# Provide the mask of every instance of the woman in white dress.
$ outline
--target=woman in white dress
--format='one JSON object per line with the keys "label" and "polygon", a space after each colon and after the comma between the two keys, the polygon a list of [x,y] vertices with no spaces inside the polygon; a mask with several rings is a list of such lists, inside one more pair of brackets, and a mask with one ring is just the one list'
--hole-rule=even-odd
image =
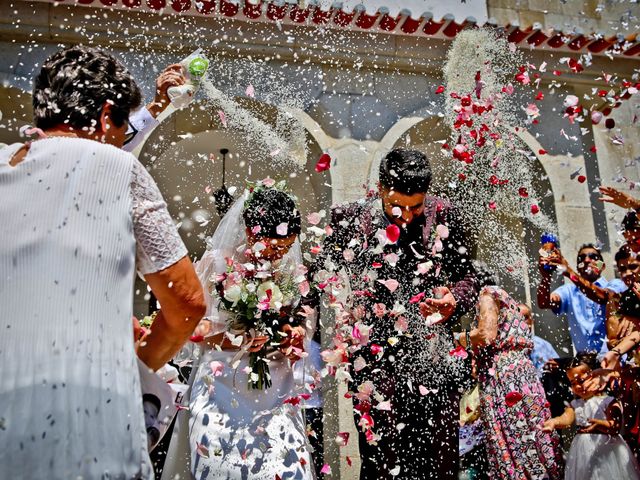
{"label": "woman in white dress", "polygon": [[[257,336],[247,344],[247,333],[242,347],[238,336],[235,345],[230,341],[235,337],[226,333],[229,329],[229,314],[222,309],[214,295],[210,298],[205,318],[195,332],[205,335],[205,341],[198,344],[192,353],[196,359],[193,368],[188,415],[188,451],[186,447],[186,412],[180,420],[169,450],[162,478],[171,479],[187,465],[195,479],[311,479],[315,477],[302,414],[296,401],[284,402],[305,392],[302,385],[296,385],[290,360],[285,355],[289,346],[298,341],[298,347],[305,335],[304,327],[294,327],[283,345],[268,355],[272,386],[266,389],[253,389],[248,386],[247,371],[249,352],[260,350],[266,338]],[[195,267],[207,291],[212,292],[216,275],[225,272],[227,265],[225,259],[232,258],[240,262],[250,261],[256,251],[263,260],[270,260],[273,269],[295,269],[302,261],[297,235],[300,231],[300,216],[290,195],[273,188],[263,188],[245,201],[246,195],[238,200],[225,216],[209,243],[210,248]]]}
{"label": "woman in white dress", "polygon": [[[149,366],[156,369],[173,356],[201,318],[205,308],[202,289],[157,187],[142,165],[130,154],[122,151],[129,111],[140,103],[140,91],[126,69],[111,55],[87,47],[75,47],[56,53],[44,63],[34,85],[34,116],[41,138],[28,144],[16,144],[0,149],[0,279],[0,477],[8,479],[143,479],[154,478],[149,460],[131,318],[135,268],[144,275],[163,307],[162,319],[139,354]],[[169,289],[171,280],[181,286]]]}
{"label": "woman in white dress", "polygon": [[544,429],[566,428],[575,423],[579,429],[571,445],[565,467],[565,480],[611,480],[615,479],[636,480],[640,479],[640,469],[630,448],[620,434],[622,419],[622,408],[620,402],[613,397],[604,394],[594,395],[583,388],[583,382],[591,371],[597,367],[596,354],[579,353],[567,370],[572,389],[577,398],[573,400],[562,415],[546,421]]}

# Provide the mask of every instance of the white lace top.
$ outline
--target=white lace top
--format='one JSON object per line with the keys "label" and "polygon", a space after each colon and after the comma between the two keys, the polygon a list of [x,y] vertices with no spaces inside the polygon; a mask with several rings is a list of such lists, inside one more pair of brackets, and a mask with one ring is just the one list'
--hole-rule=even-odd
{"label": "white lace top", "polygon": [[[143,275],[160,271],[174,264],[188,253],[181,239],[173,221],[167,209],[167,205],[155,182],[147,170],[135,157],[131,157],[132,163],[130,189],[131,210],[134,236],[136,240],[136,268]],[[13,144],[0,150],[0,166],[7,164],[23,144]],[[63,139],[59,136],[56,141]],[[79,139],[71,139],[72,142]]]}
{"label": "white lace top", "polygon": [[187,253],[155,182],[134,156],[114,147],[83,139],[56,137],[33,142],[24,160],[14,167],[8,163],[21,145],[13,145],[0,150],[0,333],[0,477],[5,478],[45,478],[49,479],[94,478],[148,479],[154,477],[148,456],[137,363],[134,348],[131,322],[136,251],[138,270],[144,274],[159,271],[175,263]]}
{"label": "white lace top", "polygon": [[137,270],[143,275],[160,271],[175,263],[187,254],[187,250],[168,211],[167,206],[153,178],[138,160],[134,159],[130,189],[131,193],[133,227],[136,244]]}

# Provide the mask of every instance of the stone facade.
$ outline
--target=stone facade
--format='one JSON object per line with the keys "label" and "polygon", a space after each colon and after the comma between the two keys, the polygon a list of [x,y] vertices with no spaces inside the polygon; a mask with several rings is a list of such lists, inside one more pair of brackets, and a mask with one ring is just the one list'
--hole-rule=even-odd
{"label": "stone facade", "polygon": [[[441,39],[336,30],[320,31],[307,27],[198,18],[183,21],[177,16],[127,12],[34,2],[13,1],[0,4],[0,51],[4,61],[0,67],[0,112],[0,142],[18,141],[17,128],[29,122],[30,79],[38,64],[63,43],[85,43],[107,46],[123,58],[150,97],[158,70],[201,45],[215,58],[216,86],[231,96],[242,96],[247,84],[240,82],[238,58],[252,57],[261,78],[270,78],[293,92],[304,92],[298,105],[290,111],[302,124],[308,138],[309,158],[302,159],[307,168],[290,181],[308,210],[327,209],[333,203],[355,200],[363,195],[363,186],[375,186],[379,159],[393,146],[409,144],[436,154],[435,142],[449,136],[438,115],[443,109],[443,98],[433,92],[442,81],[441,69],[449,43]],[[600,183],[610,184],[623,176],[630,181],[616,185],[628,188],[639,181],[640,135],[636,119],[640,102],[634,97],[612,113],[618,127],[613,132],[598,124],[584,131],[562,119],[558,109],[565,94],[591,92],[603,70],[628,79],[640,65],[634,58],[594,56],[592,65],[580,75],[566,75],[557,94],[540,103],[542,123],[519,135],[534,154],[543,148],[548,154],[539,156],[538,184],[551,191],[546,205],[557,222],[563,252],[573,261],[581,242],[599,240],[604,246],[608,277],[613,277],[612,256],[621,237],[616,232],[623,212],[598,202],[595,190]],[[198,163],[198,153],[215,153],[220,146],[238,147],[243,140],[223,131],[212,115],[195,104],[190,112],[166,112],[161,125],[138,152],[165,191],[172,210],[183,224],[191,222],[191,230],[181,229],[195,258],[205,248],[202,239],[215,226],[215,215],[205,229],[192,224],[196,209],[175,198],[203,198],[194,204],[201,210],[212,210],[203,193],[205,185],[216,186],[220,180],[219,160],[202,168]],[[602,11],[595,0],[558,2],[547,0],[488,0],[488,13],[499,25],[540,23],[545,27],[615,33],[611,22],[625,15],[628,9],[610,1]],[[358,478],[357,442],[349,404],[335,388],[327,394],[325,439],[330,466],[344,479]],[[565,321],[540,313],[537,333],[553,341],[561,352],[571,353]],[[268,123],[275,123],[278,115],[270,104],[279,91],[257,88],[256,101],[245,107]],[[272,170],[251,161],[229,165],[228,183],[242,186],[243,177],[260,178]],[[562,54],[545,49],[528,52],[532,64],[555,63]],[[319,153],[328,152],[334,160],[330,171],[319,177],[312,168]],[[512,286],[526,301],[535,296],[535,280]],[[349,446],[339,450],[333,441],[338,431],[351,431]],[[149,306],[144,284],[138,284],[137,307],[141,313]],[[570,174],[581,168],[588,180],[582,184],[570,179]],[[614,145],[610,137],[617,132],[624,138],[624,145]],[[530,262],[536,257],[536,239],[530,239]],[[276,166],[274,175],[288,175],[288,167]],[[549,73],[542,77],[545,86],[557,80]],[[514,226],[514,235],[524,235],[524,225]],[[347,466],[346,457],[353,458],[353,467]],[[574,141],[558,135],[561,129]],[[198,176],[205,178],[202,182],[192,180]],[[480,249],[479,256],[491,254]]]}
{"label": "stone facade", "polygon": [[528,27],[538,23],[543,30],[553,29],[567,33],[600,34],[607,37],[619,35],[627,36],[637,34],[638,16],[638,5],[626,1],[596,0],[487,0],[488,16],[496,21],[498,25],[518,25],[522,27]]}

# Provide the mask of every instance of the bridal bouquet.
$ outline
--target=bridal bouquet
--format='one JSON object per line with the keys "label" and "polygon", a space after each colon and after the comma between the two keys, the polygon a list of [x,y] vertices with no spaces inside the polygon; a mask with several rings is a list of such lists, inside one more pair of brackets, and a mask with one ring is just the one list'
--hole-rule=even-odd
{"label": "bridal bouquet", "polygon": [[267,355],[278,348],[281,342],[287,335],[281,331],[287,323],[293,327],[301,323],[300,318],[294,315],[294,310],[308,286],[306,279],[306,268],[301,265],[295,267],[282,264],[276,267],[270,262],[264,261],[241,263],[226,257],[227,270],[215,278],[215,295],[220,299],[219,308],[229,312],[228,331],[233,334],[247,334],[252,337],[263,336],[269,338],[262,349],[256,352],[250,352],[248,379],[249,388],[258,389],[265,389],[271,386]]}

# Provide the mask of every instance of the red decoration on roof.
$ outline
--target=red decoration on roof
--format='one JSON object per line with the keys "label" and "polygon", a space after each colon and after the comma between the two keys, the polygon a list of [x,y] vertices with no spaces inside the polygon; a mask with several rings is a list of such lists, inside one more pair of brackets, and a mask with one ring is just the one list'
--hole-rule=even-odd
{"label": "red decoration on roof", "polygon": [[[262,14],[262,3],[254,4],[248,3],[250,2],[245,2],[243,9],[243,14],[248,18],[254,20],[259,18]],[[214,3],[213,1],[209,3]]]}
{"label": "red decoration on roof", "polygon": [[[359,6],[352,11],[344,11],[338,3],[326,10],[315,4],[304,7],[292,2],[279,0],[167,0],[74,0],[81,5],[96,5],[113,8],[135,9],[173,14],[211,16],[219,16],[241,20],[282,22],[297,25],[313,24],[355,30],[387,32],[401,35],[430,36],[438,38],[453,38],[463,29],[475,26],[478,22],[472,17],[456,20],[453,16],[448,14],[439,19],[433,17],[433,13],[425,12],[418,18],[403,10],[394,17],[389,14],[389,9],[383,8],[375,12],[365,10],[364,6]],[[490,18],[485,24],[494,26],[504,31],[508,41],[519,45],[579,52],[587,51],[596,54],[603,54],[609,51],[623,54],[628,57],[640,55],[640,35],[634,33],[623,39],[615,37],[604,37],[595,33],[589,34],[577,34],[554,29],[543,29],[539,24],[522,26],[516,24],[507,26],[495,25]]]}
{"label": "red decoration on roof", "polygon": [[389,14],[384,14],[379,24],[379,27],[381,30],[389,32],[394,30],[396,27],[398,23],[400,16],[396,18],[389,16]]}

